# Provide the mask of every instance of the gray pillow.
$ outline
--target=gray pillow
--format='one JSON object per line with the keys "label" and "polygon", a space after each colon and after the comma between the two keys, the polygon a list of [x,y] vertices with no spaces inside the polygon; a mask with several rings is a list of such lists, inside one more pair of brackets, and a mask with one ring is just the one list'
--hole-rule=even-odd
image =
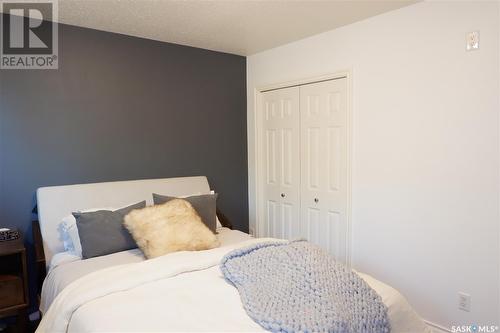
{"label": "gray pillow", "polygon": [[[211,231],[215,233],[216,229],[216,204],[217,194],[207,194],[203,195],[198,195],[182,198],[190,203],[196,211],[201,218],[203,222]],[[166,196],[153,193],[153,200],[155,205],[162,204],[174,199],[177,199],[177,197]]]}
{"label": "gray pillow", "polygon": [[131,211],[135,209],[140,209],[146,207],[146,200],[136,204],[123,208],[114,211],[102,210],[91,212],[75,212],[71,214],[75,217],[82,249],[82,257],[85,259],[105,255],[136,248],[138,248],[134,240],[128,231],[123,225],[124,217]]}

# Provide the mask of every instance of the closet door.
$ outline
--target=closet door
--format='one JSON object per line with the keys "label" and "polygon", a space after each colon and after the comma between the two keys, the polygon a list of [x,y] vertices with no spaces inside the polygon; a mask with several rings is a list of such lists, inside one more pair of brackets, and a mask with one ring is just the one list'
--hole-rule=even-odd
{"label": "closet door", "polygon": [[299,138],[300,129],[299,124],[300,117],[299,110],[299,87],[291,87],[262,93],[264,118],[263,129],[263,168],[264,172],[263,177],[265,181],[264,188],[264,200],[263,204],[265,228],[260,235],[264,236],[289,239],[300,236],[299,214],[300,208],[299,189],[300,183]]}
{"label": "closet door", "polygon": [[346,261],[347,218],[348,200],[348,127],[347,100],[347,79],[338,79],[329,81],[300,86],[301,166],[301,230],[302,236],[326,249],[341,261]]}

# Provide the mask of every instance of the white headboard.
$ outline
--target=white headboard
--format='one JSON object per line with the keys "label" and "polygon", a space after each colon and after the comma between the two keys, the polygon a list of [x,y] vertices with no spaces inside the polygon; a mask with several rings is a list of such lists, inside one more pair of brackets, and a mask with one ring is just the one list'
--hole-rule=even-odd
{"label": "white headboard", "polygon": [[164,194],[174,196],[180,196],[198,193],[204,194],[211,192],[206,176],[190,177],[111,182],[45,187],[37,189],[37,196],[38,214],[43,242],[46,264],[48,266],[53,255],[64,251],[60,226],[62,218],[75,211],[92,208],[121,207],[144,200],[149,204],[152,204],[152,193]]}

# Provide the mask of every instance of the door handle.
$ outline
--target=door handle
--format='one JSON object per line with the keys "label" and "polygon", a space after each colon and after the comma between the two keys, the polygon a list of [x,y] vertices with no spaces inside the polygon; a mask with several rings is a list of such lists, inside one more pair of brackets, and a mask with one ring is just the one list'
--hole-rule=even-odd
{"label": "door handle", "polygon": [[285,193],[281,193],[281,197],[284,198],[285,198],[286,194],[285,196]]}
{"label": "door handle", "polygon": [[314,198],[314,202],[317,203],[319,202],[319,199],[318,198]]}

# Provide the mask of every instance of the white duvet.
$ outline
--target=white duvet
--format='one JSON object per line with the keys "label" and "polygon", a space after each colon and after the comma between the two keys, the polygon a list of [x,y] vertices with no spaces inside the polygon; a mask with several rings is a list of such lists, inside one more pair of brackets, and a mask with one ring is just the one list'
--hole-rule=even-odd
{"label": "white duvet", "polygon": [[[240,232],[225,230],[219,236],[223,245],[217,249],[195,252],[178,252],[150,260],[144,260],[138,251],[113,255],[94,260],[68,260],[71,262],[61,263],[50,271],[44,285],[42,296],[42,310],[46,312],[36,332],[191,332],[195,331],[210,332],[263,332],[262,328],[248,317],[242,306],[237,289],[225,281],[218,267],[219,262],[225,254],[234,249],[263,241],[263,239],[252,239]],[[392,288],[364,274],[358,273],[382,298],[388,309],[388,313],[393,332],[431,332],[412,309],[401,294]],[[63,277],[72,274],[60,274],[66,270],[78,275],[89,269],[94,271],[71,282]],[[115,266],[95,270],[95,266],[104,266],[103,262],[113,260]],[[119,259],[110,259],[114,256]]]}

